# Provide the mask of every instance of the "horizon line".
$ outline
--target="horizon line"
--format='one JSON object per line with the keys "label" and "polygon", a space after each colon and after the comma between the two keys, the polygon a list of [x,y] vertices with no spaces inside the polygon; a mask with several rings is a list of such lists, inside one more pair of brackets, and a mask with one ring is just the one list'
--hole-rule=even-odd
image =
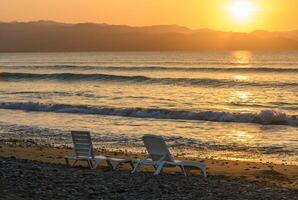
{"label": "horizon line", "polygon": [[135,28],[153,27],[158,26],[175,26],[188,29],[190,31],[196,31],[205,30],[223,32],[243,33],[252,33],[260,31],[271,33],[282,33],[289,32],[298,31],[298,27],[297,29],[285,30],[284,31],[280,30],[271,30],[261,29],[257,29],[250,31],[245,31],[221,30],[209,28],[205,27],[206,28],[191,28],[184,25],[174,24],[162,24],[142,25],[138,25],[118,24],[112,24],[104,22],[92,22],[88,21],[84,22],[65,22],[52,20],[38,19],[40,20],[17,21],[19,20],[7,21],[0,21],[0,25],[2,23],[12,24],[13,23],[30,23],[47,22],[61,24],[67,24],[71,25],[86,24],[100,25],[117,26],[125,26]]}

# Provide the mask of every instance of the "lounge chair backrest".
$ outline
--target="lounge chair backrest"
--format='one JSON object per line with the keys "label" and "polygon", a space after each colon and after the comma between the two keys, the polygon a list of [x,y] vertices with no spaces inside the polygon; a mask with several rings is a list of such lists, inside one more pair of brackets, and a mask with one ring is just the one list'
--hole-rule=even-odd
{"label": "lounge chair backrest", "polygon": [[84,131],[71,131],[72,138],[74,147],[74,153],[76,157],[81,158],[94,158],[92,141],[91,140],[90,132]]}
{"label": "lounge chair backrest", "polygon": [[168,161],[172,162],[173,160],[173,159],[167,145],[166,144],[164,140],[161,136],[151,135],[148,134],[143,136],[143,141],[146,148],[148,152],[150,157],[153,161],[157,161],[161,159],[164,155],[165,156],[164,161]]}

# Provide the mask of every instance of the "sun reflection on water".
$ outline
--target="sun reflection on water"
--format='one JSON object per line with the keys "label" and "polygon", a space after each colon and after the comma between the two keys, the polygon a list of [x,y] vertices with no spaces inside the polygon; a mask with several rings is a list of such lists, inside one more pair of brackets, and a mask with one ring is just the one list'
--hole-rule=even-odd
{"label": "sun reflection on water", "polygon": [[235,80],[240,81],[244,81],[248,80],[248,76],[242,75],[235,75],[234,78]]}
{"label": "sun reflection on water", "polygon": [[244,143],[249,143],[252,138],[253,138],[252,134],[251,134],[246,131],[236,130],[234,133],[234,138],[238,141]]}
{"label": "sun reflection on water", "polygon": [[[252,58],[252,52],[246,51],[233,51],[231,57],[232,62],[236,64],[237,68],[242,66],[245,65],[245,67],[249,67],[250,62]],[[237,74],[233,76],[233,79],[237,81],[241,81],[242,82],[247,81],[249,80],[249,76],[247,74],[245,75],[241,74]]]}
{"label": "sun reflection on water", "polygon": [[252,99],[252,94],[250,92],[244,91],[233,91],[231,94],[229,100],[228,98],[228,102],[232,103],[236,103],[234,104],[241,102],[241,103],[246,102],[248,102],[252,100],[251,97]]}
{"label": "sun reflection on water", "polygon": [[231,97],[231,99],[235,100],[233,101],[238,101],[245,102],[249,100],[251,96],[251,93],[250,92],[242,91],[237,91],[233,92],[233,93]]}
{"label": "sun reflection on water", "polygon": [[254,102],[254,100],[252,98],[253,95],[250,92],[246,91],[233,91],[227,99],[226,102],[229,105],[228,108],[230,110],[244,111],[246,112],[251,110],[251,108],[244,106],[248,103]]}
{"label": "sun reflection on water", "polygon": [[232,56],[231,60],[236,64],[242,65],[240,64],[249,64],[252,58],[252,52],[248,51],[234,51],[231,56]]}

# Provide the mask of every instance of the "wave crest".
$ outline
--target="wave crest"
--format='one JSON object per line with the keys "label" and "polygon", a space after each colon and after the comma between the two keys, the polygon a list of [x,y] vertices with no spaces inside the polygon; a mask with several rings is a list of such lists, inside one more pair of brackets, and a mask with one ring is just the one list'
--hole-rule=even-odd
{"label": "wave crest", "polygon": [[298,82],[249,82],[233,80],[204,78],[154,78],[143,76],[125,76],[121,75],[101,74],[87,74],[65,73],[44,74],[24,73],[10,73],[4,72],[0,74],[0,81],[11,80],[21,81],[34,80],[45,80],[49,81],[53,80],[60,81],[100,81],[121,82],[140,83],[157,84],[170,85],[193,86],[218,87],[245,86],[260,87],[298,87]]}
{"label": "wave crest", "polygon": [[85,65],[87,66],[77,65],[58,65],[40,66],[36,66],[0,66],[0,69],[17,70],[69,70],[92,71],[100,71],[104,70],[111,71],[174,71],[197,72],[202,72],[206,71],[206,72],[210,71],[211,72],[215,71],[224,72],[255,72],[276,73],[276,72],[283,73],[298,73],[298,68],[290,67],[276,68],[278,67],[194,67],[181,67],[159,66],[91,66]]}

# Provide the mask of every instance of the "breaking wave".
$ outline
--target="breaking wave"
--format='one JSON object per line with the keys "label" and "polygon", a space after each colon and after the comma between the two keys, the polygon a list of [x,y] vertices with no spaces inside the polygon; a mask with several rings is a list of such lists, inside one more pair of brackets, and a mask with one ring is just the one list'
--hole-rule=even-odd
{"label": "breaking wave", "polygon": [[195,120],[222,122],[254,123],[268,125],[281,125],[298,126],[298,116],[291,116],[284,113],[271,110],[264,110],[258,113],[237,113],[214,111],[193,111],[181,110],[159,109],[133,108],[120,108],[102,107],[79,105],[55,104],[46,104],[30,102],[2,102],[0,105],[0,109],[12,109],[28,111],[44,112],[67,113],[86,114],[119,116],[128,117],[143,118],[166,119]]}

